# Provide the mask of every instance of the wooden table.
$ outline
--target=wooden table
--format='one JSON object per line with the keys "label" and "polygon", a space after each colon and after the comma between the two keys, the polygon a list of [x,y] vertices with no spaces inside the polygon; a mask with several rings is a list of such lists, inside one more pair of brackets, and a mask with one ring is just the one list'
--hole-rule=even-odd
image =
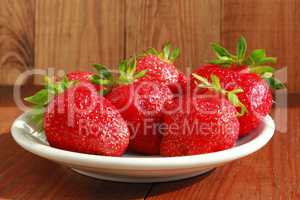
{"label": "wooden table", "polygon": [[11,90],[6,88],[1,88],[0,93],[0,109],[1,113],[0,118],[0,199],[104,199],[207,199],[300,199],[300,95],[289,95],[288,122],[288,133],[282,133],[276,132],[272,140],[268,145],[258,152],[252,155],[219,168],[205,175],[181,181],[167,183],[151,184],[135,184],[117,183],[98,180],[80,175],[62,166],[47,160],[38,157],[25,151],[13,141],[9,129],[12,122],[21,112],[14,104],[11,97]]}

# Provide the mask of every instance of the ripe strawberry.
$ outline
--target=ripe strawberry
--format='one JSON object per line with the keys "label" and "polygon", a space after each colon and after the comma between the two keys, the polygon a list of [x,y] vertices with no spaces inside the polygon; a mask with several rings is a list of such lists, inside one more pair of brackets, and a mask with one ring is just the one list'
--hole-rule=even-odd
{"label": "ripe strawberry", "polygon": [[184,74],[176,69],[174,62],[178,57],[180,52],[179,48],[175,48],[171,53],[171,45],[172,44],[168,43],[163,46],[162,52],[158,52],[155,48],[151,48],[146,51],[144,56],[138,60],[137,71],[147,70],[146,76],[138,80],[140,81],[149,80],[151,81],[156,80],[163,84],[167,84],[173,93],[180,93],[183,87],[186,83],[186,78]]}
{"label": "ripe strawberry", "polygon": [[[136,61],[131,63],[125,62],[121,63],[120,68],[121,76],[118,81],[119,85],[112,89],[112,90],[106,97],[120,112],[122,116],[127,122],[131,135],[131,139],[129,145],[129,149],[138,153],[150,154],[151,155],[159,154],[159,149],[161,138],[158,128],[159,125],[162,120],[162,110],[165,102],[173,97],[172,93],[167,86],[155,81],[154,82],[143,80],[145,81],[136,81],[130,78],[135,76],[133,75],[128,75],[127,72],[135,72]],[[142,74],[134,77],[139,77],[145,74],[144,70]]]}
{"label": "ripe strawberry", "polygon": [[73,81],[77,80],[81,82],[90,82],[91,75],[92,76],[95,74],[91,72],[79,71],[71,71],[73,72],[68,72],[66,75],[69,80]]}
{"label": "ripe strawberry", "polygon": [[[173,101],[166,103],[165,107],[169,114],[165,115],[164,120],[167,130],[163,137],[160,148],[160,154],[163,156],[184,156],[219,151],[233,147],[238,137],[239,129],[239,123],[236,114],[236,109],[231,103],[222,96],[211,93],[210,94],[206,93],[204,96],[199,94],[190,96],[184,95],[182,99],[178,98]],[[207,79],[202,77],[201,80],[205,80],[204,84],[208,84],[210,88],[216,88],[219,93],[221,90],[223,95],[231,96],[231,100],[238,102],[236,94],[240,91],[234,91],[228,92],[221,89],[218,79],[214,75],[214,83],[210,84]]]}
{"label": "ripe strawberry", "polygon": [[[206,78],[209,79],[212,74],[213,74],[219,77],[221,84],[222,88],[226,89],[227,90],[231,90],[237,87],[237,85],[236,81],[239,77],[239,73],[235,70],[231,68],[224,68],[214,64],[206,64],[208,65],[201,66],[193,71],[193,74],[196,74]],[[202,93],[206,91],[205,89],[201,88],[198,87],[197,80],[194,76],[190,75],[191,85],[191,92],[198,92]]]}
{"label": "ripe strawberry", "polygon": [[46,112],[35,112],[34,119],[41,121],[48,141],[51,146],[62,149],[78,152],[111,156],[121,156],[127,148],[129,141],[129,133],[126,122],[123,119],[120,114],[108,100],[97,94],[93,85],[89,83],[80,83],[72,87],[73,84],[70,84],[66,78],[65,80],[56,84],[48,82],[47,89],[42,90],[33,96],[26,98],[26,100],[37,105],[39,109],[47,105]]}
{"label": "ripe strawberry", "polygon": [[246,107],[247,111],[244,116],[239,117],[240,127],[240,136],[244,136],[252,130],[259,126],[262,119],[268,114],[269,114],[272,106],[272,94],[267,82],[259,77],[258,75],[251,73],[247,73],[243,74],[240,74],[240,76],[237,80],[237,84],[239,88],[243,89],[243,92],[238,94],[240,100]]}
{"label": "ripe strawberry", "polygon": [[[95,74],[91,72],[77,71],[71,71],[73,72],[68,72],[66,75],[68,79],[68,80],[73,81],[78,81],[87,83],[91,83],[91,80],[92,78]],[[96,84],[94,84],[95,87],[97,91],[99,91],[103,89],[103,86]]]}
{"label": "ripe strawberry", "polygon": [[[244,115],[239,117],[240,127],[240,136],[246,135],[255,128],[258,127],[263,117],[269,113],[272,105],[272,95],[266,80],[273,89],[279,89],[285,86],[273,77],[273,68],[269,66],[260,66],[269,62],[275,62],[276,59],[272,57],[266,57],[264,50],[254,50],[249,57],[245,58],[246,48],[246,41],[242,36],[237,46],[237,55],[235,56],[229,53],[227,50],[216,43],[212,46],[218,57],[217,59],[213,61],[214,64],[203,66],[193,72],[208,79],[211,74],[219,76],[221,81],[221,85],[227,90],[231,90],[235,88],[240,88],[244,91],[238,94],[240,100],[245,106],[248,112]],[[193,82],[196,79],[192,77],[192,91],[195,86]]]}

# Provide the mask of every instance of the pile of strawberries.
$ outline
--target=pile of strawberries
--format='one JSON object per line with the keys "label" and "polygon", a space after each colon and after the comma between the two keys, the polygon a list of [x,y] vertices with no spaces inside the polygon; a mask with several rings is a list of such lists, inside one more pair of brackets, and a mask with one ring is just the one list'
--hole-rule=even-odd
{"label": "pile of strawberries", "polygon": [[272,104],[272,89],[280,89],[285,86],[273,77],[274,69],[266,64],[277,62],[275,58],[266,56],[265,50],[257,49],[246,55],[246,41],[242,36],[237,43],[236,55],[232,54],[219,44],[213,42],[212,47],[217,57],[208,64],[198,67],[188,77],[177,69],[174,62],[179,55],[179,48],[171,50],[171,46],[168,42],[160,52],[152,48],[137,56],[121,62],[117,74],[113,74],[107,67],[99,64],[94,65],[96,73],[77,71],[71,72],[59,81],[56,77],[46,78],[45,88],[24,100],[34,104],[34,108],[31,112],[32,120],[36,126],[43,129],[50,145],[57,148],[78,152],[111,156],[121,156],[127,151],[149,155],[178,156],[193,155],[218,151],[230,148],[234,146],[238,138],[246,135],[254,129],[258,127],[262,120],[270,111]]}

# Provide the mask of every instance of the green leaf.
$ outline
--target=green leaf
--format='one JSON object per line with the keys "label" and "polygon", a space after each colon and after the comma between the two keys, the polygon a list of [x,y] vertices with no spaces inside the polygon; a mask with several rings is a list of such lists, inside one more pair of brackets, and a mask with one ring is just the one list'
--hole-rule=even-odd
{"label": "green leaf", "polygon": [[106,68],[104,65],[100,64],[92,64],[92,65],[97,71],[101,71],[101,70]]}
{"label": "green leaf", "polygon": [[43,129],[44,115],[45,114],[40,114],[36,115],[32,115],[31,118],[31,122],[34,123],[35,127],[39,130],[37,131],[41,131]]}
{"label": "green leaf", "polygon": [[43,105],[36,105],[38,106],[34,106],[32,110],[29,111],[30,116],[31,120],[31,122],[36,126],[34,127],[38,129],[38,131],[41,131],[43,128],[43,122],[44,118],[45,108]]}
{"label": "green leaf", "polygon": [[48,77],[46,75],[44,78],[46,83],[45,88],[39,91],[35,94],[32,96],[24,98],[24,100],[33,104],[35,105],[31,111],[30,110],[31,120],[40,131],[43,127],[43,123],[44,113],[45,108],[54,95],[56,95],[59,93],[64,91],[75,84],[76,84],[77,81],[69,81],[67,77],[68,76],[64,76],[62,80],[55,83]]}
{"label": "green leaf", "polygon": [[49,102],[48,93],[48,89],[42,89],[32,96],[31,96],[24,98],[24,100],[30,103],[38,105],[45,105]]}
{"label": "green leaf", "polygon": [[260,75],[265,74],[267,72],[273,73],[274,72],[274,68],[270,66],[258,66],[256,67],[250,67],[250,72],[253,73]]}
{"label": "green leaf", "polygon": [[231,92],[228,92],[227,95],[228,100],[232,103],[235,107],[239,105],[240,102],[238,97],[235,93]]}
{"label": "green leaf", "polygon": [[243,89],[237,88],[239,89],[235,89],[231,91],[229,91],[235,94],[237,94],[243,92]]}
{"label": "green leaf", "polygon": [[240,113],[239,111],[238,116],[243,116],[247,111],[247,109],[243,103],[241,103],[238,97],[235,92],[231,91],[227,93],[227,97],[230,102],[236,107],[239,107],[240,109]]}
{"label": "green leaf", "polygon": [[57,94],[63,92],[65,89],[63,84],[59,83],[55,85],[55,94]]}
{"label": "green leaf", "polygon": [[241,108],[240,113],[239,111],[238,116],[242,116],[246,113],[248,112],[248,111],[245,105],[241,103],[240,103],[239,107]]}
{"label": "green leaf", "polygon": [[268,83],[271,88],[275,90],[286,88],[286,85],[279,80],[274,78],[275,77],[263,77]]}
{"label": "green leaf", "polygon": [[163,58],[166,60],[168,60],[170,55],[171,44],[172,43],[168,42],[164,45],[163,46],[162,52],[163,54]]}
{"label": "green leaf", "polygon": [[265,63],[270,63],[275,64],[277,62],[277,58],[273,57],[265,57],[258,59],[257,64],[258,65],[267,64]]}
{"label": "green leaf", "polygon": [[143,70],[138,72],[134,75],[134,79],[138,79],[144,77],[146,75],[147,71],[148,70]]}
{"label": "green leaf", "polygon": [[242,36],[241,36],[238,41],[237,45],[237,49],[236,50],[238,63],[239,65],[244,58],[246,53],[247,48],[247,44],[245,38]]}
{"label": "green leaf", "polygon": [[145,51],[147,53],[145,54],[154,55],[158,56],[159,54],[159,52],[154,48],[150,48]]}
{"label": "green leaf", "polygon": [[193,77],[206,85],[210,85],[209,81],[205,78],[197,74],[193,73],[192,74]]}
{"label": "green leaf", "polygon": [[213,43],[212,42],[211,47],[217,56],[218,57],[229,57],[229,58],[233,56],[228,52],[228,50],[221,46],[221,45],[217,43]]}
{"label": "green leaf", "polygon": [[108,86],[112,85],[112,80],[102,79],[100,77],[100,80],[97,76],[93,75],[91,79],[91,82],[95,84],[101,85]]}
{"label": "green leaf", "polygon": [[67,89],[71,86],[73,81],[69,81],[67,77],[68,76],[64,76],[62,81],[60,83],[63,89],[63,91]]}
{"label": "green leaf", "polygon": [[127,77],[120,76],[118,82],[120,84],[129,84],[133,82],[133,78],[130,78],[130,79]]}
{"label": "green leaf", "polygon": [[176,48],[171,52],[169,60],[173,62],[177,59],[180,53],[180,49],[178,48]]}
{"label": "green leaf", "polygon": [[111,89],[104,89],[100,91],[99,90],[99,94],[102,96],[104,96],[111,92]]}
{"label": "green leaf", "polygon": [[47,76],[44,76],[45,88],[49,90],[50,91],[54,91],[55,89],[55,85],[53,81]]}
{"label": "green leaf", "polygon": [[126,76],[127,62],[125,59],[124,61],[122,61],[119,65],[119,72],[121,75],[122,76]]}
{"label": "green leaf", "polygon": [[257,50],[253,50],[250,55],[251,58],[256,62],[260,59],[266,57],[266,53],[264,49],[255,49]]}
{"label": "green leaf", "polygon": [[100,77],[100,78],[112,80],[113,78],[112,74],[108,69],[106,66],[99,64],[93,64],[93,65],[96,69],[97,70]]}
{"label": "green leaf", "polygon": [[220,57],[211,61],[210,62],[211,64],[224,65],[226,67],[227,65],[234,64],[235,61],[231,58],[227,57]]}
{"label": "green leaf", "polygon": [[264,49],[257,49],[253,51],[252,52],[248,58],[247,59],[251,58],[254,61],[250,64],[255,66],[262,65],[268,63],[276,63],[277,59],[274,57],[266,57],[266,53]]}
{"label": "green leaf", "polygon": [[126,72],[127,76],[131,76],[135,73],[136,69],[137,61],[135,57],[131,59],[130,59],[127,67],[127,71]]}
{"label": "green leaf", "polygon": [[220,82],[220,80],[217,76],[212,74],[211,77],[212,85],[215,89],[219,91],[220,90],[222,89]]}
{"label": "green leaf", "polygon": [[242,64],[250,66],[253,65],[255,65],[255,62],[251,56],[247,57],[247,58],[243,60]]}

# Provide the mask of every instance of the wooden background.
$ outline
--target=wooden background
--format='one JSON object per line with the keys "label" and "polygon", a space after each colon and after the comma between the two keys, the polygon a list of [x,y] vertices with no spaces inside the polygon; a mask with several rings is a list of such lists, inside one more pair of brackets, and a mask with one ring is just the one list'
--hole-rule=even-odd
{"label": "wooden background", "polygon": [[[214,41],[219,41],[233,50],[238,37],[242,34],[247,38],[250,48],[265,48],[270,55],[278,57],[278,66],[288,66],[288,80],[289,92],[294,93],[300,92],[300,84],[297,84],[297,80],[300,76],[298,65],[300,58],[297,54],[300,50],[300,17],[300,0],[148,0],[0,0],[0,85],[13,85],[17,76],[27,69],[52,67],[65,70],[88,69],[91,63],[101,63],[115,67],[120,60],[151,46],[159,47],[166,41],[170,41],[176,46],[181,48],[182,54],[177,64],[179,68],[183,70],[190,65],[195,67],[208,61],[213,55],[208,44]],[[35,78],[34,83],[39,81]]]}

